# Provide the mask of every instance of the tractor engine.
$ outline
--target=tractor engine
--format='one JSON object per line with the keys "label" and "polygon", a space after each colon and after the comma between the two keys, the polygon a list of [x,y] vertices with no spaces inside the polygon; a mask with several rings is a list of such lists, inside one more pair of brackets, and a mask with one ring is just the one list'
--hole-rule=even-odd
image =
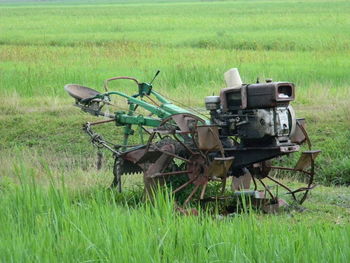
{"label": "tractor engine", "polygon": [[294,84],[287,82],[273,82],[267,79],[266,83],[242,84],[237,69],[232,69],[226,73],[225,77],[228,87],[222,89],[219,96],[209,96],[205,98],[206,109],[210,111],[210,118],[211,124],[219,126],[220,130],[220,136],[224,142],[228,136],[233,136],[240,139],[241,146],[276,146],[291,145],[290,137],[294,132],[296,125],[296,119],[293,109],[289,103],[294,100]]}

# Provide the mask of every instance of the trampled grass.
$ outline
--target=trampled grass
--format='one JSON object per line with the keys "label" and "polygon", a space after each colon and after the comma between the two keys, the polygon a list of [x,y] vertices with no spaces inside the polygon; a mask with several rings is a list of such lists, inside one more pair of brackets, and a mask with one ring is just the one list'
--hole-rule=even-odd
{"label": "trampled grass", "polygon": [[[196,107],[203,107],[204,96],[215,94],[224,86],[223,73],[231,67],[238,67],[245,82],[255,82],[257,77],[295,82],[297,89],[297,97],[294,103],[298,116],[308,118],[308,130],[315,147],[323,151],[318,160],[316,182],[326,184],[350,184],[350,84],[350,16],[350,3],[346,1],[293,1],[158,1],[144,0],[122,1],[116,0],[92,1],[0,1],[0,208],[0,260],[4,262],[32,261],[55,262],[97,261],[132,262],[347,262],[349,257],[349,219],[350,199],[347,187],[316,187],[305,204],[306,210],[302,213],[291,210],[279,215],[245,214],[224,218],[208,215],[202,210],[199,217],[187,217],[174,213],[172,200],[159,197],[155,205],[140,202],[142,182],[139,177],[124,177],[125,193],[119,194],[106,189],[111,180],[112,157],[107,155],[102,171],[95,170],[95,151],[81,130],[81,123],[94,119],[72,107],[72,101],[62,89],[66,83],[77,83],[101,90],[104,79],[118,75],[134,76],[148,82],[158,68],[162,71],[153,86],[156,90],[182,103]],[[135,87],[125,82],[115,83],[111,87],[132,94]],[[111,124],[103,131],[116,139],[121,137]]]}

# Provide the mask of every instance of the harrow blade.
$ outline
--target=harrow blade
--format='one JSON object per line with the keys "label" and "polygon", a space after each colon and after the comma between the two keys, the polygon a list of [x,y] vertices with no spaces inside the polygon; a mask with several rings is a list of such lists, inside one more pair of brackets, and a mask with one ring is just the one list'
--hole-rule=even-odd
{"label": "harrow blade", "polygon": [[122,171],[122,175],[125,175],[139,173],[143,172],[143,171],[140,166],[136,165],[131,162],[127,160],[124,160],[122,164],[121,171]]}

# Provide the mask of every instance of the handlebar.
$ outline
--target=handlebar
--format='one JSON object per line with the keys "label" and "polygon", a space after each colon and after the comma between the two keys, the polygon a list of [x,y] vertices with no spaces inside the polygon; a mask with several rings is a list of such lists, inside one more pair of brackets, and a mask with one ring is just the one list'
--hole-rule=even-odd
{"label": "handlebar", "polygon": [[104,88],[107,93],[108,91],[108,82],[113,80],[124,79],[131,80],[135,82],[137,82],[135,83],[139,86],[140,83],[139,82],[136,78],[124,76],[120,76],[118,77],[113,77],[105,80],[104,83]]}

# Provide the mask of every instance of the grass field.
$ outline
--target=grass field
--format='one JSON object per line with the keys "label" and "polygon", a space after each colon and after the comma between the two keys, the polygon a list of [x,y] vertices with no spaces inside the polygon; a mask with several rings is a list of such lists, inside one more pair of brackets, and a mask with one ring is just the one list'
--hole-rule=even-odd
{"label": "grass field", "polygon": [[[267,1],[258,0],[240,1],[81,1],[0,1],[0,208],[0,258],[2,262],[45,261],[190,262],[347,262],[349,257],[349,242],[350,194],[347,186],[350,182],[350,74],[350,1],[322,1],[305,0]],[[318,160],[317,182],[324,185],[315,189],[306,204],[304,212],[288,211],[279,215],[243,214],[228,219],[201,213],[200,217],[184,217],[173,213],[172,201],[160,197],[155,207],[140,202],[141,188],[139,177],[124,178],[128,190],[121,194],[105,190],[111,179],[111,155],[101,172],[95,169],[95,151],[81,129],[81,124],[95,118],[78,111],[62,88],[66,83],[77,83],[101,90],[104,79],[119,75],[129,75],[148,82],[158,68],[162,71],[154,84],[155,89],[187,105],[203,108],[204,97],[216,93],[224,86],[223,73],[231,67],[238,67],[245,82],[254,82],[257,77],[291,81],[297,85],[297,98],[293,104],[299,116],[307,117],[309,132],[316,148],[323,151]],[[112,87],[132,94],[134,87],[125,82],[115,83]]]}

